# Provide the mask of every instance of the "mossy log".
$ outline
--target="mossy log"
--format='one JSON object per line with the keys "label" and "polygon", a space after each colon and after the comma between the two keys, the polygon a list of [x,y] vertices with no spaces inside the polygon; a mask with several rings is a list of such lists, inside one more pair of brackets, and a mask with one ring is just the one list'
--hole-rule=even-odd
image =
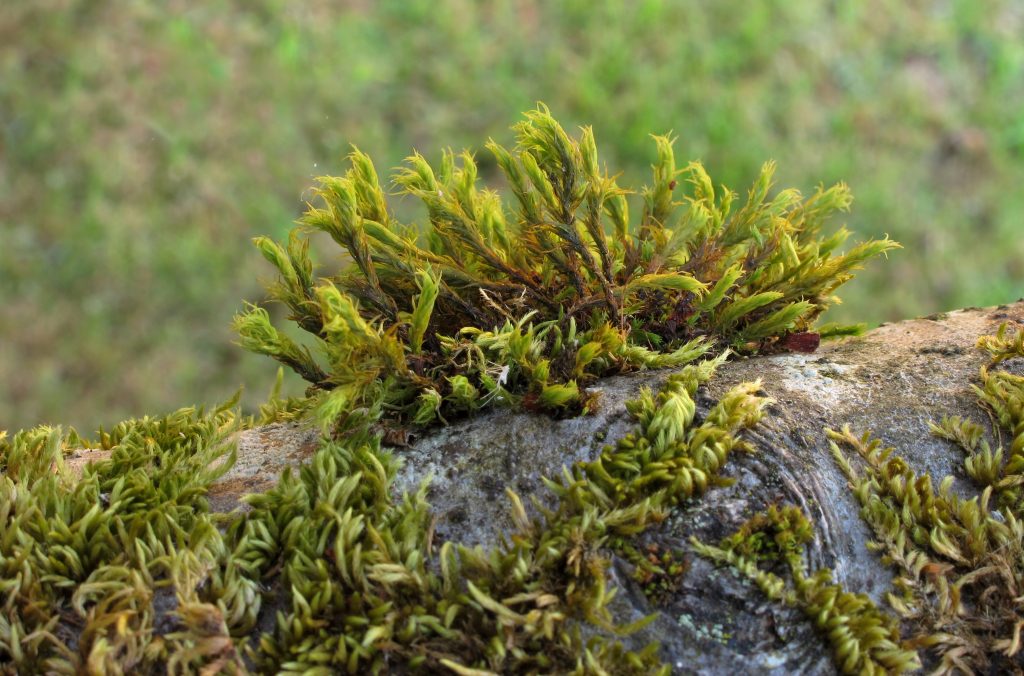
{"label": "mossy log", "polygon": [[[866,545],[871,535],[859,516],[859,506],[830,451],[824,428],[869,432],[900,452],[918,473],[954,477],[954,489],[966,497],[978,494],[962,471],[963,453],[956,445],[931,435],[928,424],[947,416],[966,416],[988,424],[970,387],[988,356],[974,346],[979,336],[994,333],[1002,321],[1024,325],[1024,300],[1000,308],[969,309],[882,326],[862,337],[825,344],[812,353],[790,353],[731,360],[697,396],[700,416],[731,386],[759,379],[772,402],[764,419],[745,435],[758,452],[733,456],[724,472],[736,482],[676,507],[665,521],[640,536],[640,551],[674,552],[683,572],[658,594],[645,594],[630,564],[614,555],[610,573],[620,593],[613,603],[616,622],[623,625],[653,614],[653,622],[624,640],[633,649],[658,640],[662,659],[678,673],[833,673],[829,646],[799,611],[768,601],[753,584],[692,554],[691,536],[711,543],[734,531],[745,519],[773,504],[796,504],[813,520],[816,536],[809,550],[810,569],[831,568],[838,583],[882,603],[893,574]],[[625,435],[632,425],[623,404],[645,386],[656,389],[671,371],[644,371],[593,383],[599,404],[586,416],[561,420],[529,413],[499,410],[418,434],[395,452],[404,462],[394,489],[413,492],[425,478],[431,477],[429,499],[436,516],[435,540],[491,545],[512,528],[504,488],[544,501],[550,499],[540,477],[560,474],[562,466],[595,457],[605,443]],[[285,467],[299,465],[317,449],[319,431],[297,425],[275,424],[240,433],[236,465],[214,486],[209,502],[218,512],[246,508],[240,497],[271,487]],[[89,453],[68,461],[71,468],[89,461]],[[1020,374],[1022,366],[1017,360],[1006,367]]]}

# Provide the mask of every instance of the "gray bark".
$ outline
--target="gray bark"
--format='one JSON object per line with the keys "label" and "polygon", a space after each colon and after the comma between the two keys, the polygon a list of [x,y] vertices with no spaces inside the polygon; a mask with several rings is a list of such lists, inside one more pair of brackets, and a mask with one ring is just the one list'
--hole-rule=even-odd
{"label": "gray bark", "polygon": [[[967,497],[976,494],[961,470],[962,451],[929,433],[928,423],[949,415],[967,416],[989,425],[970,388],[987,356],[973,346],[979,336],[994,332],[1002,320],[1024,323],[1024,302],[998,308],[972,309],[880,327],[864,337],[825,345],[813,354],[786,354],[736,360],[724,365],[698,399],[699,413],[705,413],[723,392],[737,383],[760,379],[765,393],[774,399],[764,420],[746,434],[759,452],[732,456],[725,473],[738,481],[675,509],[668,520],[644,534],[642,542],[685,552],[690,566],[677,593],[654,605],[632,581],[628,563],[616,559],[611,572],[620,591],[613,610],[618,621],[626,623],[657,612],[655,623],[625,641],[638,647],[654,639],[662,644],[662,657],[680,673],[833,673],[828,647],[799,612],[768,602],[754,586],[692,554],[688,542],[692,534],[710,543],[731,532],[748,517],[772,503],[798,504],[814,520],[817,536],[809,553],[811,569],[833,567],[836,579],[849,590],[863,592],[881,601],[892,575],[864,545],[870,536],[858,515],[858,507],[830,453],[823,428],[850,425],[855,432],[869,431],[898,450],[918,472],[956,476],[955,488]],[[545,493],[539,477],[558,474],[563,466],[593,456],[633,427],[622,405],[644,386],[656,388],[669,373],[652,371],[605,379],[592,388],[601,393],[597,411],[585,417],[559,421],[522,412],[496,411],[454,425],[426,432],[396,453],[405,461],[395,490],[412,492],[427,475],[433,477],[429,497],[437,516],[437,537],[472,544],[492,544],[509,525],[504,488],[509,485],[522,496]],[[316,449],[317,432],[281,424],[248,431],[240,436],[237,463],[215,488],[210,501],[221,511],[236,508],[241,494],[270,487],[284,466],[299,464]]]}

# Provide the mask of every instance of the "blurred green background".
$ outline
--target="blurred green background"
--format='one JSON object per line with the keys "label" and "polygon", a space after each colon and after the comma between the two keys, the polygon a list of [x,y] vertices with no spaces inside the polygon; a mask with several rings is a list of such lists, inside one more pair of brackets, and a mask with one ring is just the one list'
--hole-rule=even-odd
{"label": "blurred green background", "polygon": [[[233,345],[228,322],[243,300],[263,298],[259,280],[271,274],[248,241],[258,233],[283,237],[301,210],[313,175],[342,172],[349,143],[357,143],[385,172],[416,147],[435,160],[440,146],[481,148],[488,135],[508,143],[518,114],[543,99],[566,126],[591,123],[608,167],[625,172],[623,185],[642,185],[653,155],[648,133],[675,130],[679,160],[703,159],[714,179],[743,194],[764,159],[779,161],[779,183],[809,191],[820,182],[848,181],[857,199],[847,221],[858,239],[888,233],[907,248],[874,265],[849,287],[830,319],[878,322],[958,307],[1008,302],[1024,293],[1024,5],[1011,1],[810,0],[685,2],[400,1],[294,2],[267,0],[187,2],[4,0],[0,13],[0,429],[57,421],[90,429],[130,416],[222,400],[244,382],[250,407],[266,396],[276,366]],[[485,180],[494,169],[481,152]]]}

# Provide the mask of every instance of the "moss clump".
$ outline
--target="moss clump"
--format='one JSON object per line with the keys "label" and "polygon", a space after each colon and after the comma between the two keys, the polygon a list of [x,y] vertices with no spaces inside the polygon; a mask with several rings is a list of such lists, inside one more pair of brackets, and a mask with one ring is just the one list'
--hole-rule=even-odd
{"label": "moss clump", "polygon": [[723,540],[720,546],[725,550],[733,552],[737,555],[755,562],[768,561],[788,561],[794,556],[798,557],[802,556],[803,547],[813,539],[813,532],[810,524],[800,510],[790,505],[782,507],[771,505],[765,512],[756,514],[746,522],[732,535]]}
{"label": "moss clump", "polygon": [[83,440],[43,427],[0,442],[0,461],[6,472],[0,484],[0,564],[3,568],[0,656],[19,672],[131,673],[363,673],[384,670],[466,673],[665,673],[653,646],[631,653],[607,636],[633,629],[614,626],[606,606],[616,593],[606,585],[607,548],[627,549],[632,537],[664,518],[666,508],[697,489],[683,490],[703,461],[710,482],[720,467],[714,448],[738,446],[734,434],[757,419],[765,402],[745,386],[729,391],[703,422],[685,413],[690,390],[710,378],[720,359],[684,368],[659,394],[646,393],[628,406],[638,428],[614,447],[614,464],[582,463],[550,483],[555,505],[530,516],[518,496],[509,491],[514,530],[491,551],[435,541],[424,490],[396,498],[391,489],[398,462],[369,428],[324,441],[310,463],[266,493],[246,497],[252,511],[225,519],[211,514],[202,494],[232,460],[227,437],[241,422],[225,406],[209,414],[186,409],[166,418],[124,422],[92,445],[111,450],[111,459],[90,466],[76,484],[61,470],[63,454]]}
{"label": "moss clump", "polygon": [[674,444],[655,421],[673,418],[682,438],[735,445],[732,434],[754,421],[765,401],[741,387],[724,396],[716,415],[697,426],[691,418],[678,417],[673,397],[686,390],[680,383],[696,383],[711,376],[715,362],[685,368],[657,397],[646,395],[629,405],[639,427],[618,446],[619,467],[611,468],[612,483],[586,479],[599,463],[580,463],[560,479],[547,482],[557,499],[553,509],[538,505],[539,517],[531,518],[517,495],[509,491],[514,531],[493,551],[447,543],[435,549],[424,490],[395,503],[388,490],[397,464],[373,436],[364,434],[325,444],[297,479],[287,475],[275,490],[248,499],[255,510],[232,527],[231,536],[250,552],[254,571],[281,571],[274,585],[290,591],[290,606],[278,614],[276,631],[263,637],[251,653],[261,671],[300,671],[316,667],[364,671],[389,666],[471,673],[468,668],[506,673],[595,671],[600,668],[615,673],[645,673],[659,669],[653,646],[636,655],[598,638],[584,642],[578,633],[580,621],[610,632],[629,629],[613,627],[606,605],[615,592],[606,588],[607,547],[618,547],[664,517],[665,509],[683,496],[677,476],[687,475],[686,463],[662,467],[662,481],[651,481],[649,449]]}
{"label": "moss clump", "polygon": [[[64,453],[86,441],[45,427],[0,439],[0,656],[21,672],[87,673],[324,673],[405,670],[453,672],[665,673],[653,646],[631,653],[606,635],[632,629],[612,625],[606,576],[608,548],[637,558],[633,537],[663,518],[669,508],[724,482],[719,474],[732,451],[746,449],[739,432],[759,419],[765,404],[756,382],[733,388],[699,421],[693,396],[732,350],[784,347],[787,335],[804,334],[792,344],[811,344],[813,322],[860,263],[897,245],[887,240],[868,242],[838,255],[846,230],[822,235],[825,218],[850,204],[844,185],[820,191],[806,200],[790,189],[768,199],[773,167],[767,164],[741,209],[732,210],[733,193],[715,189],[700,164],[676,168],[670,138],[656,137],[658,157],[638,221],[630,220],[627,193],[600,167],[591,130],[571,139],[542,106],[517,126],[517,149],[488,144],[515,195],[515,207],[504,207],[494,192],[477,189],[473,156],[446,153],[437,171],[416,154],[394,179],[400,191],[423,200],[431,223],[419,232],[392,219],[370,159],[356,150],[347,176],[320,179],[320,207],[311,207],[302,223],[331,235],[353,262],[339,277],[315,280],[306,241],[297,230],[283,246],[261,237],[256,243],[281,274],[271,291],[312,338],[317,354],[274,329],[265,310],[253,307],[235,319],[244,347],[276,358],[312,383],[308,398],[272,400],[260,410],[261,420],[306,416],[314,410],[328,432],[311,462],[264,494],[247,496],[250,513],[216,517],[203,497],[211,482],[231,466],[229,431],[243,424],[227,405],[209,414],[186,409],[165,418],[128,421],[93,443],[112,454],[74,483],[60,469]],[[554,497],[530,515],[517,495],[508,491],[515,530],[491,551],[435,541],[424,488],[414,495],[391,495],[397,462],[382,445],[379,423],[426,425],[500,402],[569,414],[587,409],[587,382],[618,370],[689,364],[714,349],[719,355],[671,376],[660,393],[646,391],[626,408],[638,423],[635,431],[546,483]],[[692,189],[676,201],[679,177]]]}
{"label": "moss clump", "polygon": [[63,435],[59,429],[42,427],[0,439],[0,582],[0,670],[4,673],[149,673],[165,667],[172,673],[191,671],[199,664],[241,664],[224,622],[247,614],[259,592],[258,582],[210,575],[211,561],[227,553],[204,496],[209,485],[231,466],[231,445],[225,442],[239,422],[229,404],[209,413],[187,408],[165,417],[129,421],[101,434],[93,446],[112,451],[109,459],[89,465],[79,479],[64,469],[65,453],[83,444],[77,434]]}
{"label": "moss clump", "polygon": [[632,577],[640,586],[645,596],[654,603],[660,603],[672,597],[678,590],[686,573],[689,569],[689,563],[681,551],[661,547],[656,544],[649,544],[641,555],[630,558],[636,567]]}
{"label": "moss clump", "polygon": [[[393,177],[399,194],[415,196],[427,207],[428,223],[422,228],[399,223],[390,212],[371,158],[355,150],[346,176],[321,178],[317,198],[285,246],[260,237],[256,245],[280,273],[270,296],[288,307],[292,321],[311,335],[317,356],[273,327],[266,312],[253,306],[235,319],[243,347],[281,361],[311,383],[321,419],[328,423],[383,411],[394,420],[419,424],[471,412],[493,402],[518,402],[534,409],[580,411],[587,406],[586,384],[594,378],[627,369],[684,364],[712,348],[756,349],[793,332],[811,331],[815,318],[835,300],[831,294],[865,261],[898,245],[886,239],[860,244],[845,254],[835,253],[849,234],[842,227],[826,235],[825,220],[850,205],[850,194],[842,183],[804,198],[794,189],[770,195],[774,165],[766,164],[742,206],[734,209],[735,195],[724,187],[717,189],[699,162],[677,168],[670,137],[654,137],[657,153],[651,185],[642,189],[639,218],[631,218],[629,194],[600,164],[593,132],[586,127],[573,139],[541,105],[516,126],[517,145],[511,151],[492,141],[487,144],[513,195],[511,206],[494,191],[479,188],[473,154],[445,152],[437,168],[415,153]],[[347,255],[352,265],[338,277],[315,279],[303,230],[326,231]]]}
{"label": "moss clump", "polygon": [[978,347],[987,351],[992,357],[991,365],[995,365],[1012,358],[1019,357],[1024,357],[1024,330],[1010,331],[1008,322],[1004,322],[999,327],[996,334],[992,336],[982,336],[977,343]]}
{"label": "moss clump", "polygon": [[[802,548],[814,535],[810,524],[798,507],[769,507],[716,546],[693,542],[699,553],[715,561],[732,566],[756,582],[769,598],[802,608],[828,637],[838,666],[844,673],[904,671],[921,667],[916,650],[921,648],[940,673],[1009,673],[1021,671],[1024,589],[1024,377],[990,368],[1008,359],[1024,356],[1024,331],[1011,332],[1004,323],[995,335],[980,338],[977,345],[992,354],[992,362],[980,370],[980,385],[972,385],[981,404],[1010,436],[1009,450],[991,447],[980,424],[954,416],[931,425],[932,433],[958,444],[965,451],[964,470],[980,486],[981,494],[967,501],[952,492],[953,477],[945,477],[936,488],[929,474],[917,474],[904,459],[866,434],[858,437],[845,427],[841,432],[827,430],[833,455],[861,505],[861,516],[875,534],[871,545],[898,574],[887,602],[911,630],[902,643],[896,620],[864,596],[851,594],[831,582],[831,572],[822,570],[808,579],[802,560]],[[795,586],[788,590],[784,579],[760,566],[786,563]],[[851,448],[864,464],[859,471],[841,449]]]}
{"label": "moss clump", "polygon": [[[824,569],[810,575],[803,559],[804,547],[813,539],[813,528],[801,510],[795,506],[773,507],[756,515],[716,546],[705,544],[695,539],[691,542],[697,552],[713,561],[733,567],[750,579],[771,599],[801,609],[830,643],[837,668],[844,674],[872,674],[899,673],[920,668],[919,656],[901,639],[897,620],[878,608],[866,595],[850,593],[832,581],[831,571]],[[784,567],[792,583],[770,569]]]}
{"label": "moss clump", "polygon": [[[978,423],[951,417],[932,427],[935,434],[961,445],[965,452],[964,468],[982,492],[968,501],[957,496],[951,489],[952,477],[945,477],[936,488],[928,474],[916,474],[902,458],[867,436],[858,438],[847,430],[831,433],[834,453],[862,506],[861,515],[875,533],[875,545],[898,574],[889,602],[897,612],[914,626],[913,641],[938,662],[940,671],[1013,672],[1022,668],[1021,632],[1024,627],[1024,449],[1024,377],[983,367],[975,389],[980,403],[1010,435],[1009,447],[993,450]],[[992,352],[995,362],[1022,355],[1021,331],[1011,336],[1004,324],[996,335],[981,338],[978,345]],[[853,450],[864,462],[864,470],[858,472],[842,453],[840,444]]]}
{"label": "moss clump", "polygon": [[627,409],[639,422],[638,429],[612,445],[607,445],[595,460],[577,464],[572,475],[572,483],[586,485],[608,505],[631,505],[648,499],[658,509],[671,507],[686,499],[700,496],[710,487],[727,482],[719,475],[733,450],[750,450],[736,435],[737,431],[758,421],[767,400],[756,395],[761,383],[745,383],[729,391],[711,410],[702,423],[695,425],[696,404],[693,398],[699,386],[708,380],[725,358],[724,354],[717,358],[684,368],[681,372],[670,376],[657,396],[645,389],[637,400],[627,403]]}

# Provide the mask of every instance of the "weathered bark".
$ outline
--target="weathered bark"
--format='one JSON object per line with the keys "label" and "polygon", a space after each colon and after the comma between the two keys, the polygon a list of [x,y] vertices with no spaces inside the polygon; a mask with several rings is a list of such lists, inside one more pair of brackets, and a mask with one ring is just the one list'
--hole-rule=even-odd
{"label": "weathered bark", "polygon": [[[858,516],[858,507],[830,453],[823,428],[850,425],[855,432],[869,431],[900,451],[918,472],[956,476],[955,489],[967,496],[976,493],[963,477],[961,450],[929,434],[928,423],[949,415],[968,416],[989,425],[969,387],[987,357],[973,346],[979,336],[994,332],[1001,320],[1024,323],[1024,301],[1011,306],[966,310],[884,326],[863,337],[825,345],[813,354],[787,354],[738,360],[726,364],[698,397],[699,413],[705,413],[718,396],[737,383],[760,379],[765,393],[774,399],[764,420],[747,434],[759,452],[733,455],[725,472],[737,481],[675,510],[667,520],[643,535],[641,542],[688,553],[689,568],[678,591],[654,606],[631,579],[628,563],[616,559],[612,574],[621,590],[614,606],[618,621],[627,622],[658,612],[655,622],[625,641],[638,647],[654,639],[662,643],[662,657],[682,673],[831,673],[833,669],[827,645],[800,614],[767,601],[755,587],[689,553],[690,535],[712,542],[733,531],[745,518],[773,503],[799,504],[815,523],[817,535],[810,552],[810,568],[830,567],[844,587],[882,600],[892,574],[864,545],[870,535]],[[396,453],[405,461],[395,489],[414,491],[426,476],[433,477],[429,497],[437,515],[437,537],[470,544],[494,542],[509,525],[503,488],[510,486],[523,496],[546,493],[539,477],[558,473],[563,465],[594,457],[606,441],[614,441],[633,427],[622,405],[643,386],[656,388],[668,372],[644,372],[603,380],[592,388],[601,393],[598,410],[586,417],[557,421],[521,412],[497,411],[426,433]],[[288,425],[273,425],[241,434],[237,463],[211,494],[211,502],[221,511],[237,507],[239,495],[271,486],[284,466],[298,464],[316,449],[317,433]]]}

